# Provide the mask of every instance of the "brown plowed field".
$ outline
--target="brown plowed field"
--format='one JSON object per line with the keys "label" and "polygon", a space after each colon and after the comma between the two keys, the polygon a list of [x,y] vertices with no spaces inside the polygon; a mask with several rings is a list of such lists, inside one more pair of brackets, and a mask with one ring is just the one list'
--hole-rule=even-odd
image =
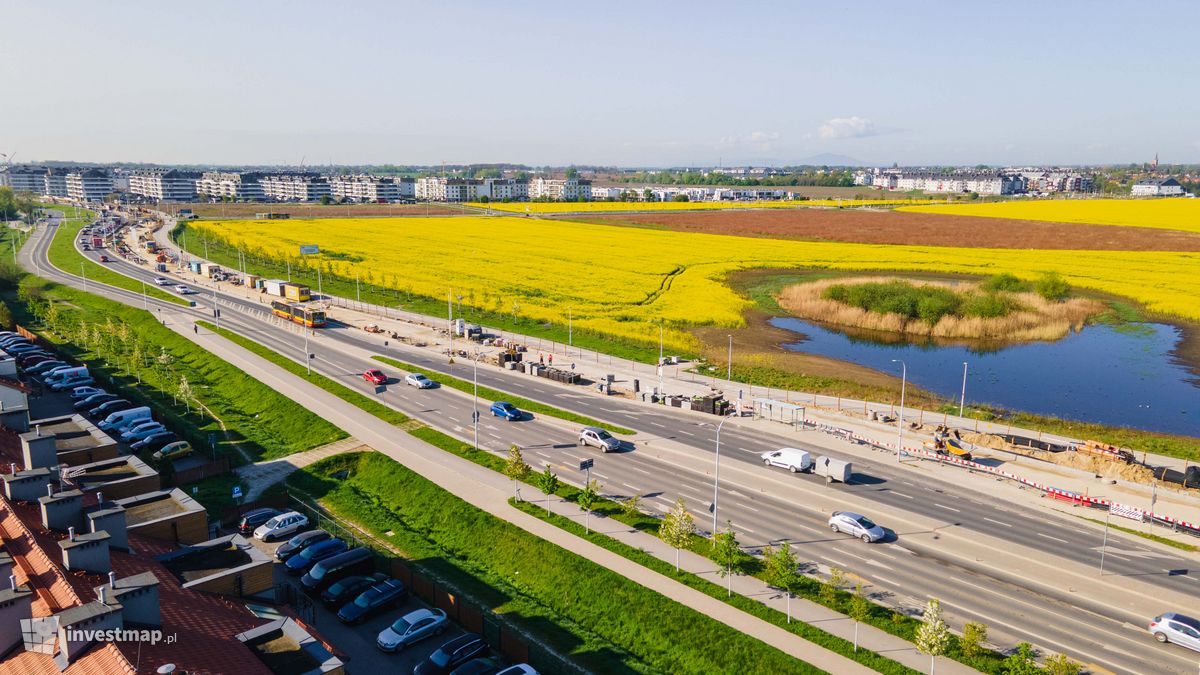
{"label": "brown plowed field", "polygon": [[205,218],[253,218],[258,213],[286,213],[295,218],[305,218],[421,216],[463,215],[463,209],[441,205],[411,204],[360,204],[338,205],[279,203],[202,203],[182,204],[164,205],[164,210],[175,211],[179,209],[190,208],[199,216]]}
{"label": "brown plowed field", "polygon": [[887,211],[814,209],[636,214],[608,217],[571,218],[577,220],[615,225],[659,228],[679,231],[781,239],[793,239],[886,244],[948,246],[991,248],[1117,250],[1142,251],[1200,251],[1200,234],[1158,229],[911,213]]}

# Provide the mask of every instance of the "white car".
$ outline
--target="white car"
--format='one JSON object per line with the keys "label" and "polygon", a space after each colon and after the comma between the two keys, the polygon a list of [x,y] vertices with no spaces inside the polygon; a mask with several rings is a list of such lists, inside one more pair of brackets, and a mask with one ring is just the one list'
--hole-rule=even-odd
{"label": "white car", "polygon": [[166,431],[165,426],[159,422],[155,421],[149,421],[144,423],[140,423],[133,426],[120,434],[120,441],[128,443],[136,441],[152,435]]}
{"label": "white car", "polygon": [[1148,629],[1157,641],[1161,643],[1171,642],[1200,652],[1200,620],[1176,613],[1165,613],[1153,618]]}
{"label": "white car", "polygon": [[191,289],[184,285],[176,285],[174,288],[175,291],[182,295],[186,295],[192,293]]}
{"label": "white car", "polygon": [[761,458],[767,466],[774,466],[786,469],[794,473],[811,471],[813,467],[813,461],[811,455],[806,451],[794,448],[781,448],[781,449],[760,454]]}
{"label": "white car", "polygon": [[828,522],[833,533],[846,533],[861,539],[866,543],[878,541],[884,537],[885,533],[883,529],[865,516],[856,513],[844,511],[834,511]]}
{"label": "white car", "polygon": [[419,373],[410,373],[405,378],[405,383],[412,386],[422,389],[431,388],[435,386],[436,382],[430,379],[424,375]]}
{"label": "white car", "polygon": [[154,279],[154,283],[160,286],[165,286],[173,284],[171,280],[161,276]]}
{"label": "white car", "polygon": [[539,675],[537,671],[531,666],[522,663],[511,666],[500,671],[495,675]]}
{"label": "white car", "polygon": [[267,542],[273,539],[287,538],[307,527],[309,522],[306,516],[295,511],[291,511],[277,515],[258,527],[252,535],[262,541]]}

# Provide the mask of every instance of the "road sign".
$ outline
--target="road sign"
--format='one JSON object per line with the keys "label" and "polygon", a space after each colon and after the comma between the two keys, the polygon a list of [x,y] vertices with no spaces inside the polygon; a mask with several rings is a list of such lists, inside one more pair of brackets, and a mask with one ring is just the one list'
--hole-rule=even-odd
{"label": "road sign", "polygon": [[304,255],[319,254],[319,245],[300,245],[300,254]]}
{"label": "road sign", "polygon": [[588,459],[580,460],[579,469],[580,471],[584,471],[588,470],[594,466],[594,460],[590,458]]}
{"label": "road sign", "polygon": [[377,394],[381,394],[385,392],[387,388],[386,385],[376,385],[375,389],[375,393]]}
{"label": "road sign", "polygon": [[476,411],[473,411],[472,418],[472,422],[477,422],[480,417],[480,413],[477,409]]}
{"label": "road sign", "polygon": [[234,486],[232,489],[232,498],[236,500],[241,498],[243,496],[241,486]]}

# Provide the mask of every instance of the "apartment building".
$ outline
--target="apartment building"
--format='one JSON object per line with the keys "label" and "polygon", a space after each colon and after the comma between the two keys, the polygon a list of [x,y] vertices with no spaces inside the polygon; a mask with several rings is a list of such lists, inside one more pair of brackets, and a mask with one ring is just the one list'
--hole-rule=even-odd
{"label": "apartment building", "polygon": [[537,177],[530,180],[528,190],[528,199],[545,199],[557,201],[591,200],[591,180],[568,178],[562,179]]}
{"label": "apartment building", "polygon": [[323,197],[331,196],[330,184],[327,178],[311,174],[266,174],[260,180],[264,198],[270,200],[297,202],[309,202],[316,201]]}
{"label": "apartment building", "polygon": [[196,194],[209,198],[222,199],[227,198],[242,201],[255,201],[263,199],[263,191],[260,181],[262,174],[254,172],[204,172],[196,182]]}
{"label": "apartment building", "polygon": [[413,178],[396,178],[365,175],[354,176],[335,176],[329,177],[330,194],[337,199],[364,202],[392,202],[415,197],[415,188]]}
{"label": "apartment building", "polygon": [[527,199],[529,195],[529,181],[510,179],[484,179],[479,189],[480,197],[485,196],[494,201],[518,201]]}
{"label": "apartment building", "polygon": [[178,202],[191,201],[197,196],[197,180],[199,176],[195,173],[176,170],[153,169],[134,171],[128,176],[129,184],[128,193],[156,201]]}
{"label": "apartment building", "polygon": [[1164,196],[1168,197],[1173,196],[1182,196],[1185,192],[1181,184],[1173,178],[1165,177],[1157,177],[1155,178],[1148,178],[1137,181],[1131,188],[1131,194],[1134,196],[1143,196],[1152,197]]}
{"label": "apartment building", "polygon": [[0,174],[0,185],[11,187],[15,192],[25,192],[42,193],[46,169],[29,166],[9,166],[7,170]]}
{"label": "apartment building", "polygon": [[71,199],[86,202],[96,202],[103,201],[113,190],[113,182],[111,176],[105,171],[98,169],[87,169],[85,170],[74,170],[66,174],[67,197]]}
{"label": "apartment building", "polygon": [[1026,183],[1026,190],[1030,192],[1052,193],[1067,192],[1092,192],[1094,188],[1094,178],[1090,175],[1084,175],[1076,172],[1058,171],[1032,170],[1019,173]]}
{"label": "apartment building", "polygon": [[66,198],[68,196],[67,175],[71,170],[63,168],[51,168],[44,171],[42,192],[45,196]]}

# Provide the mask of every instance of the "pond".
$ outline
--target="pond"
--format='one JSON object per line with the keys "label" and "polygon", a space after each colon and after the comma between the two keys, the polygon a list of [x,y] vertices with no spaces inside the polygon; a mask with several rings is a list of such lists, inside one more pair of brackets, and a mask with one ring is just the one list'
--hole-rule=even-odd
{"label": "pond", "polygon": [[972,402],[1064,418],[1200,437],[1200,377],[1172,354],[1182,338],[1182,330],[1172,325],[1152,323],[1089,326],[1058,341],[999,346],[988,349],[906,342],[891,344],[851,335],[796,318],[774,318],[771,325],[798,333],[797,340],[783,345],[786,349],[843,360],[899,376],[902,367],[891,359],[901,359],[906,363],[909,381],[925,389],[957,401],[962,387],[963,362],[969,363],[965,396],[969,406]]}

